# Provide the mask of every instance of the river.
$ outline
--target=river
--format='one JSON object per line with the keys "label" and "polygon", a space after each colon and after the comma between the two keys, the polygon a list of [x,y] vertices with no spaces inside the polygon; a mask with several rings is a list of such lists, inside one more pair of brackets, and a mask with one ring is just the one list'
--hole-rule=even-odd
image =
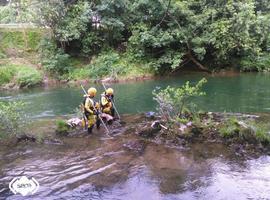
{"label": "river", "polygon": [[[157,86],[163,88],[167,85],[176,86],[180,85],[187,80],[194,82],[201,79],[202,75],[185,75],[175,78],[155,80],[142,82],[112,85],[116,94],[116,100],[120,113],[133,114],[124,116],[123,120],[130,124],[132,128],[109,140],[102,131],[95,131],[93,135],[79,137],[65,138],[62,145],[50,144],[38,144],[30,143],[11,147],[0,146],[0,199],[49,199],[150,199],[164,199],[168,200],[181,199],[209,199],[228,200],[235,199],[239,200],[250,199],[270,199],[270,157],[266,155],[256,158],[245,159],[235,155],[233,151],[221,145],[215,144],[195,144],[190,148],[174,148],[149,142],[142,142],[138,136],[125,132],[133,132],[136,127],[136,121],[141,117],[134,113],[154,110],[155,105],[152,99],[152,90]],[[270,107],[269,74],[243,74],[230,76],[207,77],[208,83],[204,86],[207,96],[195,100],[199,106],[208,111],[223,111],[253,113],[258,112],[269,112]],[[26,112],[31,118],[41,120],[56,117],[60,115],[68,115],[73,113],[76,106],[81,102],[82,94],[79,88],[63,88],[36,89],[15,93],[1,93],[1,100],[21,100],[27,103],[28,108]],[[8,187],[9,182],[14,178],[23,175],[35,178],[41,186],[35,195],[24,197],[12,194]],[[134,141],[143,146],[139,151],[128,148]],[[97,85],[98,90],[101,91],[101,86]],[[39,127],[42,132],[46,130]]]}

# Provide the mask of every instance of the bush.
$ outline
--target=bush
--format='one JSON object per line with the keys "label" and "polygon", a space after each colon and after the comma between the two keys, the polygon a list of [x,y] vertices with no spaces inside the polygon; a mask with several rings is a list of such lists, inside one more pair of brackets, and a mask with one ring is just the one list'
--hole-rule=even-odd
{"label": "bush", "polygon": [[110,76],[115,78],[119,75],[127,73],[127,68],[119,63],[120,59],[120,57],[118,53],[111,51],[107,52],[104,52],[99,55],[94,61],[93,64],[89,65],[88,67],[90,72],[89,74],[91,78],[98,78],[106,76]]}
{"label": "bush", "polygon": [[[204,78],[203,78],[194,86],[190,86],[189,80],[182,86],[178,88],[174,88],[169,86],[166,89],[157,91],[158,90],[153,90],[154,99],[158,104],[158,110],[162,117],[166,119],[168,121],[179,121],[179,118],[185,118],[186,112],[184,114],[184,110],[188,111],[189,109],[188,110],[189,105],[188,104],[191,97],[200,96],[205,95],[205,93],[201,91],[202,86],[208,81]],[[195,105],[191,103],[192,107]]]}
{"label": "bush", "polygon": [[56,44],[52,41],[48,39],[43,39],[45,40],[42,40],[40,47],[41,54],[42,64],[44,67],[44,69],[51,73],[51,75],[53,75],[59,78],[63,75],[68,73],[70,70],[70,62],[69,55],[65,53],[62,49],[57,48]]}
{"label": "bush", "polygon": [[268,144],[270,143],[270,139],[269,128],[266,124],[259,123],[255,123],[257,124],[254,124],[255,130],[255,136],[257,140],[264,144]]}
{"label": "bush", "polygon": [[11,68],[6,66],[0,66],[0,85],[2,85],[10,82],[12,79],[14,75],[15,74],[14,69]]}
{"label": "bush", "polygon": [[0,130],[1,136],[15,135],[22,134],[27,123],[26,119],[27,119],[25,115],[23,113],[24,103],[20,102],[6,102],[0,101]]}
{"label": "bush", "polygon": [[232,117],[228,119],[222,126],[219,131],[221,136],[225,138],[230,138],[234,136],[239,134],[240,130],[240,125],[238,124],[238,120],[234,117]]}
{"label": "bush", "polygon": [[15,83],[21,87],[31,87],[41,83],[42,81],[42,75],[39,71],[32,67],[15,65],[8,65],[4,66],[0,66],[0,85],[2,85],[11,82],[13,79]]}
{"label": "bush", "polygon": [[242,59],[240,63],[240,67],[242,71],[253,71],[266,72],[270,71],[270,54],[268,53],[266,53],[256,58],[249,57],[245,58]]}
{"label": "bush", "polygon": [[57,128],[56,127],[56,132],[61,135],[67,135],[69,130],[70,130],[69,126],[68,125],[65,121],[61,120],[57,120],[56,122]]}
{"label": "bush", "polygon": [[90,70],[87,68],[77,68],[69,72],[68,79],[75,80],[79,80],[86,79],[90,77]]}
{"label": "bush", "polygon": [[19,66],[21,67],[17,67],[17,71],[16,80],[17,84],[21,87],[31,87],[41,83],[42,81],[42,77],[41,73],[37,70],[33,68],[24,66]]}

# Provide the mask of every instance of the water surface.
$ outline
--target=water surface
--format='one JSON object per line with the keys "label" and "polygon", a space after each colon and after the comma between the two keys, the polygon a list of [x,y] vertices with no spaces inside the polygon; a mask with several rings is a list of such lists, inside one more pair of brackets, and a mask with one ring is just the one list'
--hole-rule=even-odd
{"label": "water surface", "polygon": [[[157,87],[164,88],[169,85],[174,86],[180,86],[187,81],[196,82],[204,77],[208,78],[208,82],[203,89],[207,95],[196,99],[196,102],[201,109],[209,111],[221,112],[225,111],[230,112],[240,112],[244,113],[261,112],[270,112],[270,91],[269,87],[270,83],[270,74],[251,74],[236,74],[231,76],[204,76],[200,74],[184,75],[179,77],[145,81],[140,82],[112,84],[106,85],[113,87],[115,91],[115,98],[116,104],[120,113],[134,113],[143,112],[151,110],[155,110],[155,103],[153,99],[152,91]],[[69,114],[73,113],[75,108],[82,102],[83,94],[80,88],[65,88],[54,88],[46,89],[38,88],[16,93],[12,92],[1,92],[0,96],[0,100],[23,100],[27,105],[27,113],[34,118],[46,117]],[[100,85],[89,85],[85,87],[96,86],[99,94],[103,91],[103,87]],[[99,95],[97,95],[97,99],[99,99]]]}

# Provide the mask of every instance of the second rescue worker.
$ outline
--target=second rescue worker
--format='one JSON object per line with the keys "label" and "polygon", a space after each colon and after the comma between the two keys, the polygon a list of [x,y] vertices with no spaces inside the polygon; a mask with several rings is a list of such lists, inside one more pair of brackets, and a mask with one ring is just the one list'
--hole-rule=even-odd
{"label": "second rescue worker", "polygon": [[101,93],[101,111],[104,113],[111,115],[113,118],[115,115],[115,111],[113,107],[113,103],[112,103],[114,96],[113,94],[114,92],[112,88],[108,88],[102,95]]}

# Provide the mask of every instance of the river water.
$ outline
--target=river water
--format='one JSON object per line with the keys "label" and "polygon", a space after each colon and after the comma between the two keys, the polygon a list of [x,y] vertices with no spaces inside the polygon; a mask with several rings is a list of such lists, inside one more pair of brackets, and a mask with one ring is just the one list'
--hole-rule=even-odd
{"label": "river water", "polygon": [[[253,112],[270,112],[270,91],[269,87],[270,83],[270,74],[251,74],[242,74],[240,75],[234,74],[230,76],[205,76],[207,78],[208,82],[203,88],[207,95],[194,100],[202,110],[221,112],[225,111],[230,112],[240,112],[244,113]],[[39,88],[25,91],[17,93],[13,92],[0,92],[0,100],[23,100],[27,105],[26,112],[33,118],[51,117],[60,115],[64,115],[73,113],[75,108],[81,103],[83,94],[80,88],[58,88],[39,89]],[[120,113],[134,113],[143,112],[155,109],[152,92],[157,87],[163,88],[168,85],[175,86],[179,86],[188,80],[192,83],[196,82],[204,77],[202,74],[187,74],[179,77],[131,83],[111,84],[106,86],[112,86],[115,90],[115,98],[116,104]],[[97,87],[99,93],[101,93],[103,89],[101,85],[88,85],[86,88],[93,86]]]}
{"label": "river water", "polygon": [[[116,92],[116,102],[121,113],[132,114],[124,116],[123,120],[127,123],[121,130],[122,134],[110,139],[104,134],[103,129],[99,131],[95,130],[93,135],[67,138],[63,138],[63,144],[21,144],[15,147],[0,146],[0,199],[105,199],[166,199],[170,200],[179,199],[235,199],[239,200],[250,199],[270,199],[270,157],[266,155],[256,158],[245,159],[240,156],[236,156],[232,150],[221,145],[215,144],[194,144],[189,148],[174,148],[149,142],[142,141],[138,136],[134,134],[137,124],[141,117],[135,113],[154,110],[151,92],[156,86],[163,87],[169,84],[173,86],[182,85],[186,80],[197,81],[203,76],[197,75],[189,75],[176,78],[157,80],[143,82],[113,85]],[[208,81],[204,88],[208,95],[200,99],[196,99],[197,103],[206,110],[213,111],[224,111],[253,113],[254,112],[269,112],[270,104],[269,75],[251,74],[219,77],[207,77]],[[1,93],[0,99],[11,100],[21,100],[27,103],[27,114],[34,119],[46,120],[61,115],[67,115],[73,113],[75,108],[81,101],[82,92],[77,88],[57,88],[53,89],[37,89],[16,93]],[[40,183],[40,188],[34,195],[23,197],[18,194],[14,195],[8,188],[9,183],[13,178],[23,175],[34,178]],[[36,132],[43,131],[50,131],[49,124],[36,127]]]}

